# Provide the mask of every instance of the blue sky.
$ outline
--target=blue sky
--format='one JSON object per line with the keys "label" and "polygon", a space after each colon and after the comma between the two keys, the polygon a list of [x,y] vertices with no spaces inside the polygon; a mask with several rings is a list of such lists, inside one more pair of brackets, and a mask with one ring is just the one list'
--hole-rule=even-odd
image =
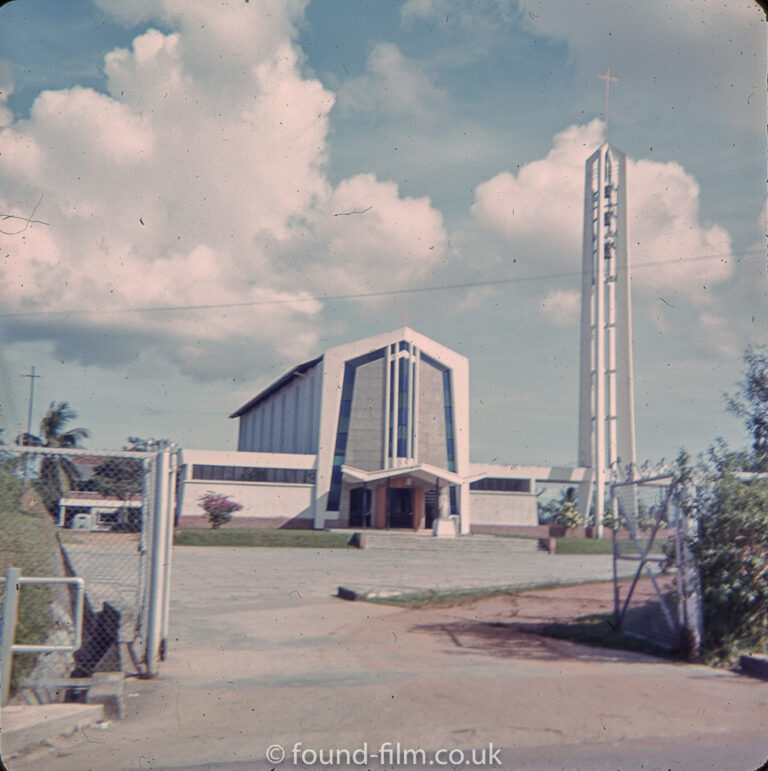
{"label": "blue sky", "polygon": [[[214,3],[201,0],[16,0],[0,10],[0,215],[3,280],[0,284],[0,415],[7,439],[26,428],[28,369],[38,368],[33,428],[51,400],[67,400],[92,433],[89,448],[120,448],[129,435],[168,437],[187,447],[234,448],[237,427],[226,416],[291,366],[341,342],[395,328],[407,313],[408,325],[471,358],[473,459],[515,463],[573,463],[576,457],[580,236],[584,161],[605,137],[603,82],[596,77],[608,68],[620,79],[612,90],[608,138],[628,154],[638,458],[672,457],[681,445],[696,453],[720,435],[738,447],[747,439],[737,420],[725,413],[722,395],[739,380],[743,348],[766,343],[765,188],[765,17],[753,1],[686,0],[570,3],[553,0],[260,0]],[[397,291],[479,283],[483,286],[417,293]]]}

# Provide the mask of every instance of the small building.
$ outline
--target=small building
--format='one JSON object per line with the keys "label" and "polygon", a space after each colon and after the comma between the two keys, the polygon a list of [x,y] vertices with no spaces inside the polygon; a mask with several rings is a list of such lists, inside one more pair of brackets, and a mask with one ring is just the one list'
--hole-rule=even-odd
{"label": "small building", "polygon": [[229,416],[239,422],[238,451],[181,450],[176,514],[179,526],[198,526],[206,524],[198,499],[208,491],[224,493],[243,506],[229,526],[301,528],[383,528],[430,529],[440,517],[458,533],[534,528],[537,524],[536,479],[549,476],[550,469],[470,462],[469,401],[469,363],[467,358],[406,327],[328,349],[322,355],[294,367]]}
{"label": "small building", "polygon": [[143,499],[141,495],[131,495],[126,500],[113,496],[104,495],[91,491],[70,491],[59,499],[59,509],[58,526],[65,528],[99,531],[124,530],[133,530],[137,531],[141,529]]}

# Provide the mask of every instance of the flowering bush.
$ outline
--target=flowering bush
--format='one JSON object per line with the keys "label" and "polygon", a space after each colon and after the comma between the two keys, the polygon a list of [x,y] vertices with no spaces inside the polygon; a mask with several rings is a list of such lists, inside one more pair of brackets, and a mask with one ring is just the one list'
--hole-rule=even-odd
{"label": "flowering bush", "polygon": [[219,494],[209,491],[199,499],[200,505],[204,510],[208,518],[212,528],[218,528],[232,519],[233,512],[242,510],[242,505],[229,499],[226,495]]}

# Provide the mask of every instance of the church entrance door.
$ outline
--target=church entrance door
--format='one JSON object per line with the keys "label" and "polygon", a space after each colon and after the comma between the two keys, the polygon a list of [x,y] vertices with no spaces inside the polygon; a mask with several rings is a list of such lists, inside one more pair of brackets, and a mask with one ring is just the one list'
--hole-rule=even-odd
{"label": "church entrance door", "polygon": [[390,528],[413,528],[413,492],[412,488],[389,488],[389,524]]}
{"label": "church entrance door", "polygon": [[350,505],[349,526],[369,528],[372,526],[371,517],[371,490],[366,488],[353,488],[350,492]]}

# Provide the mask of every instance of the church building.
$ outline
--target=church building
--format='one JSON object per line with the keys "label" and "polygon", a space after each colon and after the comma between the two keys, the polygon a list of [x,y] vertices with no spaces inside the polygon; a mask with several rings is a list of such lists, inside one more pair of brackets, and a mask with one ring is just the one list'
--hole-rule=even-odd
{"label": "church building", "polygon": [[[229,526],[435,530],[454,534],[522,530],[537,526],[536,479],[552,477],[552,469],[471,462],[469,367],[467,358],[406,327],[332,348],[318,357],[297,365],[230,415],[240,423],[237,452],[181,450],[177,514],[179,526],[201,526],[204,521],[198,498],[208,491],[221,492],[242,505]],[[565,475],[574,482],[573,469]]]}

